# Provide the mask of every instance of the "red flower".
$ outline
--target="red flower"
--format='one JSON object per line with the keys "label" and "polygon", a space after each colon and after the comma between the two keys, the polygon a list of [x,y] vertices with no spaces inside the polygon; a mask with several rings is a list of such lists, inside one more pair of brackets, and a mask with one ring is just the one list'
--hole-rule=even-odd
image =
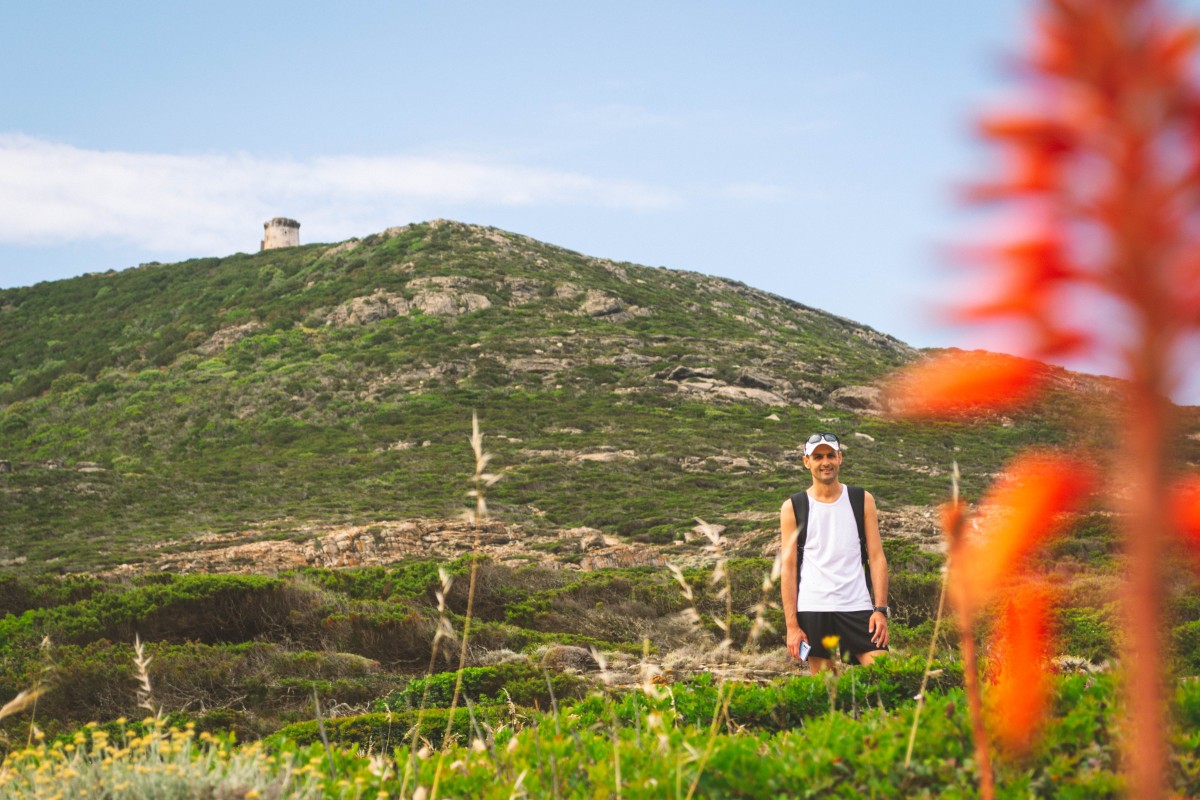
{"label": "red flower", "polygon": [[1079,459],[1048,453],[1034,453],[1021,456],[1010,467],[1009,474],[994,485],[981,504],[984,512],[978,522],[979,534],[962,551],[957,563],[951,565],[951,579],[957,601],[973,612],[982,608],[992,597],[999,587],[1019,576],[1024,562],[1034,549],[1062,531],[1065,513],[1077,510],[1096,482],[1092,468]]}
{"label": "red flower", "polygon": [[910,417],[933,417],[956,416],[1008,409],[1023,404],[1035,395],[1046,372],[1045,364],[1012,356],[979,351],[963,352],[955,351],[929,359],[900,372],[890,385],[888,399],[894,414]]}
{"label": "red flower", "polygon": [[1052,593],[1043,585],[1026,583],[1010,593],[998,619],[992,643],[987,675],[991,688],[988,701],[993,732],[1007,750],[1014,752],[1025,752],[1036,738],[1042,723],[1050,694],[1050,660],[1053,645],[1052,614]]}
{"label": "red flower", "polygon": [[1171,491],[1171,516],[1177,531],[1197,556],[1200,556],[1200,475],[1191,475],[1176,482]]}

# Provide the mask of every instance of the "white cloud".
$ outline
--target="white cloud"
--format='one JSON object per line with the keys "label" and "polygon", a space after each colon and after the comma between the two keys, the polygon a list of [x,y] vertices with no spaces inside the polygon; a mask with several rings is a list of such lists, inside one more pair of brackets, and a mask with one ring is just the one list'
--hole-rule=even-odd
{"label": "white cloud", "polygon": [[488,207],[572,205],[650,211],[671,207],[682,201],[675,191],[634,181],[613,180],[576,173],[497,163],[469,156],[328,156],[305,161],[257,158],[249,155],[175,155],[90,150],[19,135],[0,135],[0,244],[56,245],[74,241],[112,239],[155,250],[215,251],[246,248],[247,229],[274,215],[285,215],[315,222],[306,232],[342,238],[417,219]]}

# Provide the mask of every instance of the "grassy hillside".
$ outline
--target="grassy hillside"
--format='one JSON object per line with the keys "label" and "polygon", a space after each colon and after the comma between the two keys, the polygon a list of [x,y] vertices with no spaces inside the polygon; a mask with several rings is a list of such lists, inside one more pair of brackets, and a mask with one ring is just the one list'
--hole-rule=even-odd
{"label": "grassy hillside", "polygon": [[[266,740],[281,754],[319,741],[322,725],[337,745],[367,749],[425,739],[457,738],[452,794],[479,794],[490,774],[565,797],[590,784],[657,797],[665,780],[732,796],[729,774],[750,775],[751,792],[777,791],[780,770],[823,790],[859,795],[902,784],[916,793],[967,792],[972,784],[955,624],[946,621],[932,641],[943,563],[932,505],[947,497],[951,463],[962,465],[964,494],[974,500],[1016,449],[1069,442],[1104,458],[1113,384],[1058,371],[1048,397],[1023,413],[966,423],[906,424],[881,415],[880,381],[919,354],[900,342],[851,321],[723,279],[594,259],[502,231],[437,221],[341,243],[144,267],[0,292],[0,701],[36,684],[48,688],[33,707],[0,723],[0,749],[13,759],[5,780],[42,780],[38,759],[59,758],[73,776],[101,766],[79,760],[101,731],[147,748],[154,739],[115,721],[145,716],[143,677],[172,724]],[[849,446],[843,477],[875,492],[890,569],[894,659],[827,684],[802,677],[783,651],[777,584],[770,579],[779,502],[805,483],[799,440],[816,429],[837,431]],[[1038,558],[1066,602],[1056,615],[1062,669],[1102,672],[1123,647],[1118,600],[1123,557],[1114,519],[1094,508]],[[1062,779],[1097,797],[1119,787],[1111,741],[1079,749],[1079,725],[1114,728],[1114,676],[1063,679],[1058,712],[1043,750],[1001,770],[1020,792],[1052,793]],[[406,767],[427,783],[432,763],[404,749],[389,775],[370,777],[364,759],[312,744],[305,781],[330,778],[323,794],[339,797],[346,779],[392,791]],[[1200,612],[1195,583],[1182,568],[1171,576],[1165,619],[1176,677],[1200,674]],[[931,643],[941,665],[913,770],[898,771],[895,747],[882,758],[861,757],[863,736],[902,743]],[[499,482],[487,490],[492,518],[477,531],[459,521],[475,465],[467,437],[476,411]],[[1194,789],[1194,681],[1180,681],[1174,786]],[[140,775],[186,771],[211,758],[242,759],[264,781],[256,751],[183,750],[199,760],[167,766],[151,751]],[[1200,415],[1182,408],[1179,461],[1200,465]],[[641,738],[667,718],[662,758],[642,763]],[[746,765],[799,748],[819,754],[800,771],[782,757],[751,774]],[[481,553],[466,651],[458,650],[468,617],[470,552]],[[718,546],[693,533],[697,518],[725,527]],[[59,741],[59,751],[18,750],[38,732]],[[515,732],[553,760],[506,747]],[[466,753],[472,737],[486,741],[490,762]],[[664,564],[681,565],[692,601]],[[463,699],[452,710],[460,651]],[[625,765],[625,779],[610,769],[609,748]],[[709,750],[713,770],[694,755]]]}
{"label": "grassy hillside", "polygon": [[746,533],[769,527],[746,516],[773,512],[801,479],[797,438],[815,428],[840,431],[852,447],[846,475],[872,487],[884,508],[929,503],[945,495],[950,460],[963,463],[968,489],[981,486],[1014,448],[1028,441],[1054,442],[1070,435],[1061,402],[1014,421],[919,428],[885,421],[873,412],[872,383],[916,355],[904,344],[856,323],[722,279],[595,259],[494,229],[435,221],[336,245],[316,245],[113,272],[0,292],[0,456],[12,469],[0,475],[1,560],[11,565],[72,571],[141,562],[148,547],[184,547],[197,536],[240,530],[252,537],[308,538],[318,528],[379,520],[458,516],[471,463],[466,439],[471,412],[477,410],[497,465],[506,475],[491,498],[501,519],[537,531],[588,526],[630,541],[669,544],[698,516]]}

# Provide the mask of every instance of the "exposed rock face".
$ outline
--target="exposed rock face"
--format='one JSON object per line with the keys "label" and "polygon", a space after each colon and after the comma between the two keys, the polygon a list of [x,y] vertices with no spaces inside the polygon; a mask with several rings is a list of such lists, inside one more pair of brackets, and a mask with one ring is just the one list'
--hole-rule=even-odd
{"label": "exposed rock face", "polygon": [[484,309],[491,307],[491,302],[486,296],[474,293],[458,293],[451,291],[421,291],[412,299],[412,306],[431,316],[454,316]]}
{"label": "exposed rock face", "polygon": [[503,285],[510,293],[509,307],[515,307],[533,302],[539,298],[544,285],[543,281],[520,277],[509,276],[504,278]]}
{"label": "exposed rock face", "polygon": [[324,257],[332,256],[341,253],[349,252],[355,250],[362,243],[358,238],[353,238],[331,247],[324,252]]}
{"label": "exposed rock face", "polygon": [[624,306],[621,300],[598,290],[589,290],[585,299],[580,309],[582,313],[595,317],[611,316],[623,310]]}
{"label": "exposed rock face", "polygon": [[211,355],[222,351],[244,338],[265,327],[262,323],[254,321],[219,329],[212,334],[208,341],[198,347],[199,352]]}
{"label": "exposed rock face", "polygon": [[411,306],[403,296],[377,290],[373,295],[354,298],[340,305],[326,317],[326,324],[333,326],[358,326],[367,325],[390,317],[408,314]]}
{"label": "exposed rock face", "polygon": [[677,382],[695,378],[712,380],[717,378],[715,370],[704,368],[691,368],[681,365],[659,373],[654,377],[664,380]]}
{"label": "exposed rock face", "polygon": [[624,322],[640,316],[649,316],[650,311],[628,303],[601,291],[592,289],[588,291],[578,313],[582,315],[603,319],[611,322]]}
{"label": "exposed rock face", "polygon": [[871,386],[847,386],[830,392],[828,399],[829,403],[844,408],[872,413],[880,413],[882,409],[882,393],[879,388]]}
{"label": "exposed rock face", "polygon": [[341,304],[326,316],[325,323],[332,326],[355,326],[368,325],[390,317],[406,315],[415,310],[433,316],[454,316],[491,307],[492,303],[485,295],[462,290],[471,288],[475,285],[471,279],[461,276],[433,276],[410,280],[406,286],[415,292],[411,301],[401,294],[378,290],[370,295],[353,298]]}

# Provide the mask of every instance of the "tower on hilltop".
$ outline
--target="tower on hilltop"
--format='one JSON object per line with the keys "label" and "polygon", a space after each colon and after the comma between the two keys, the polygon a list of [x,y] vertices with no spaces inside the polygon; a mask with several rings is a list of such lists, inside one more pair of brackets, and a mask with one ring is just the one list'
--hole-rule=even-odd
{"label": "tower on hilltop", "polygon": [[299,234],[300,222],[289,218],[276,217],[264,224],[264,237],[260,244],[260,251],[297,246],[299,245]]}

